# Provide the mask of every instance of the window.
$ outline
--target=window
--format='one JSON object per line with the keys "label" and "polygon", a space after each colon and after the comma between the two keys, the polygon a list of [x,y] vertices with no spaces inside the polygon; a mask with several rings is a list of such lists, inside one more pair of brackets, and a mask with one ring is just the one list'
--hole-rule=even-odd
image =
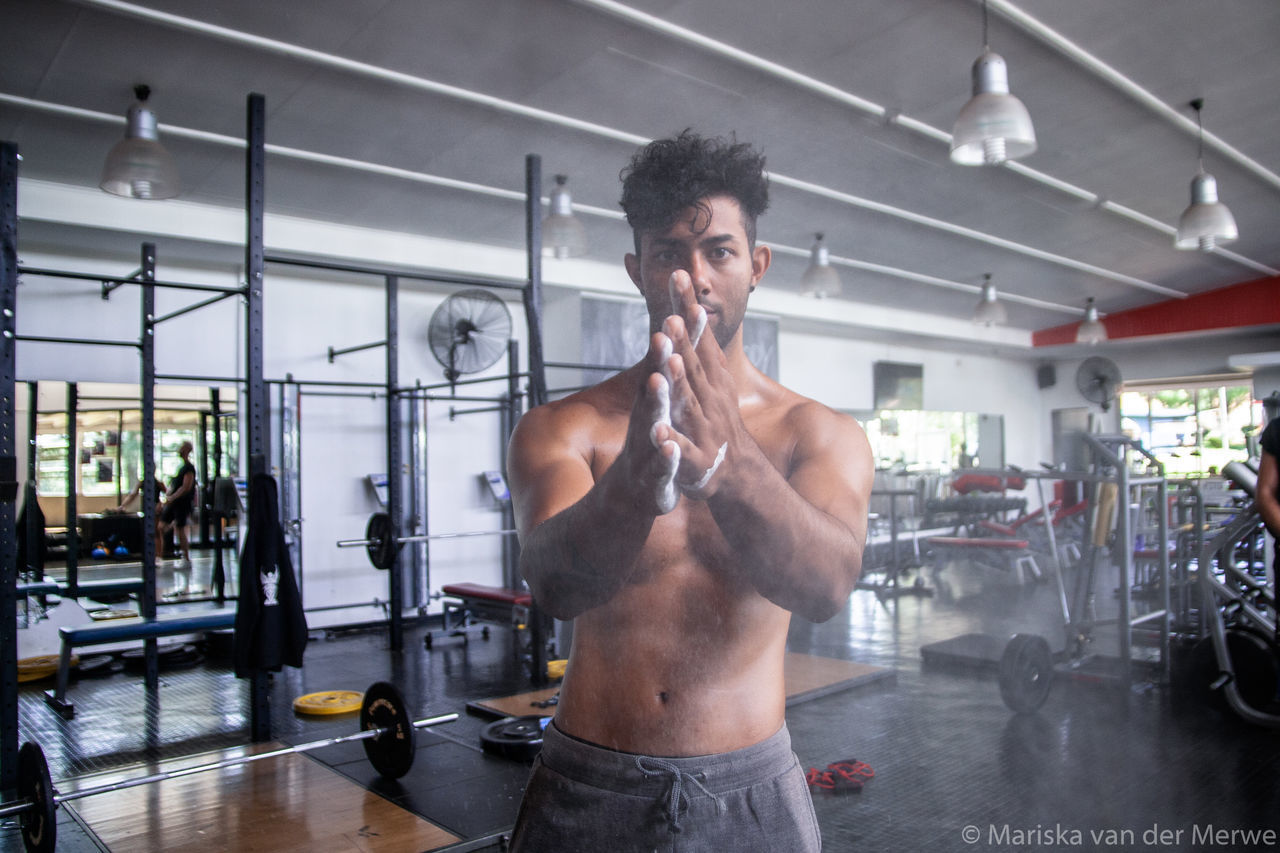
{"label": "window", "polygon": [[1139,441],[1165,465],[1166,476],[1178,478],[1214,476],[1230,461],[1248,458],[1248,438],[1256,432],[1262,418],[1261,403],[1253,399],[1251,385],[1205,385],[1185,387],[1149,388],[1123,391],[1119,398],[1123,433]]}

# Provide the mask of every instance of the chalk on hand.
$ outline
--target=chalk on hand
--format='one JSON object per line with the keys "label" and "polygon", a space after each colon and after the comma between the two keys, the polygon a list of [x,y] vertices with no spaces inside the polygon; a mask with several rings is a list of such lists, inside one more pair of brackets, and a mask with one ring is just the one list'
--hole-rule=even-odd
{"label": "chalk on hand", "polygon": [[[681,456],[679,446],[672,441],[674,452],[672,456],[667,462],[667,468],[657,483],[655,497],[660,513],[664,514],[674,509],[679,497],[675,479]],[[650,440],[655,448],[661,450],[662,443],[657,436],[658,425],[671,426],[670,386],[666,376],[659,374],[660,381],[657,394],[659,404],[657,417],[650,430]],[[670,342],[664,347],[666,355],[670,355]],[[663,367],[666,360],[664,355]]]}
{"label": "chalk on hand", "polygon": [[691,337],[691,341],[694,348],[696,348],[705,329],[707,324],[707,314],[705,308],[699,304],[697,318],[694,331]]}
{"label": "chalk on hand", "polygon": [[[691,344],[696,348],[707,325],[707,315],[704,306],[698,305],[698,313],[694,329],[690,335]],[[681,307],[678,290],[675,284],[675,273],[669,279],[669,293],[673,314],[681,314]]]}
{"label": "chalk on hand", "polygon": [[714,461],[697,483],[687,487],[682,487],[685,492],[692,493],[699,492],[707,486],[726,457],[727,451],[727,441],[720,446]]}

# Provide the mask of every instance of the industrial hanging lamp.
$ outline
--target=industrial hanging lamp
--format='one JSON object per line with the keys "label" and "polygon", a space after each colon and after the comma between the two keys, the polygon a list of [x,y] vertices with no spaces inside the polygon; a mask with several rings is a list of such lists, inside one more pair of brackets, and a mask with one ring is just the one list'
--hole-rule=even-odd
{"label": "industrial hanging lamp", "polygon": [[995,165],[1032,154],[1037,148],[1034,129],[1029,113],[1020,100],[1009,92],[1007,67],[1004,58],[989,49],[987,33],[987,4],[984,0],[982,7],[983,51],[972,66],[973,97],[962,109],[953,127],[950,156],[953,162],[963,165]]}
{"label": "industrial hanging lamp", "polygon": [[1091,345],[1107,340],[1107,331],[1099,316],[1093,297],[1089,297],[1086,304],[1085,317],[1078,328],[1076,342]]}
{"label": "industrial hanging lamp", "polygon": [[985,326],[1000,325],[1007,321],[1007,310],[1004,304],[999,301],[995,286],[991,282],[991,273],[986,273],[984,277],[980,300],[975,308],[972,319],[974,323]]}
{"label": "industrial hanging lamp", "polygon": [[109,193],[127,198],[150,199],[164,199],[176,197],[180,191],[180,178],[172,156],[159,141],[155,113],[145,104],[151,92],[147,85],[138,85],[133,89],[138,101],[127,110],[125,138],[116,144],[107,155],[99,187]]}
{"label": "industrial hanging lamp", "polygon": [[1238,236],[1238,230],[1230,210],[1218,200],[1216,178],[1204,171],[1203,158],[1203,128],[1201,118],[1203,99],[1195,99],[1189,103],[1196,113],[1198,132],[1198,171],[1191,183],[1191,203],[1180,218],[1175,239],[1175,248],[1183,250],[1199,249],[1207,252],[1213,250],[1217,244],[1235,240]]}
{"label": "industrial hanging lamp", "polygon": [[566,185],[567,175],[555,175],[556,185],[550,195],[550,212],[543,222],[543,238],[544,254],[563,259],[584,255],[587,250],[587,241],[584,227],[573,213],[571,197]]}
{"label": "industrial hanging lamp", "polygon": [[840,278],[836,270],[831,266],[829,253],[824,241],[824,235],[820,232],[815,234],[815,242],[811,249],[810,264],[802,276],[801,282],[803,295],[821,299],[840,295],[842,291]]}

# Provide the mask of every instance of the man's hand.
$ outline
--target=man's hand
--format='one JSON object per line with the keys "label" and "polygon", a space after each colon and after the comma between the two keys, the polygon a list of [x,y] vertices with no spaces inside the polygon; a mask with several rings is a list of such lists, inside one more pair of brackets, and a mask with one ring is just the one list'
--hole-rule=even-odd
{"label": "man's hand", "polygon": [[675,486],[694,499],[705,500],[715,493],[718,471],[732,453],[732,447],[745,433],[739,412],[737,392],[722,351],[714,336],[704,334],[708,324],[706,311],[698,302],[688,273],[680,269],[672,274],[669,284],[674,313],[666,319],[655,341],[664,358],[660,369],[670,398],[670,423],[654,425],[654,439],[674,443]]}

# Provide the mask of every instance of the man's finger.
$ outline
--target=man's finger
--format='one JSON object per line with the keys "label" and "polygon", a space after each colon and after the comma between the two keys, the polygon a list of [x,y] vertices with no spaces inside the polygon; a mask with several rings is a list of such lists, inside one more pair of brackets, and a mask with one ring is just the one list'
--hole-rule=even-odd
{"label": "man's finger", "polygon": [[654,393],[656,403],[655,420],[650,429],[650,440],[665,463],[655,484],[655,503],[660,513],[665,514],[674,509],[678,502],[679,492],[675,480],[681,457],[679,446],[675,442],[664,439],[664,434],[672,429],[670,413],[670,385],[664,375],[658,373]]}
{"label": "man's finger", "polygon": [[697,301],[691,278],[686,270],[675,270],[668,281],[673,314],[681,317],[692,330],[690,336],[691,344],[696,348],[707,323],[706,311]]}

